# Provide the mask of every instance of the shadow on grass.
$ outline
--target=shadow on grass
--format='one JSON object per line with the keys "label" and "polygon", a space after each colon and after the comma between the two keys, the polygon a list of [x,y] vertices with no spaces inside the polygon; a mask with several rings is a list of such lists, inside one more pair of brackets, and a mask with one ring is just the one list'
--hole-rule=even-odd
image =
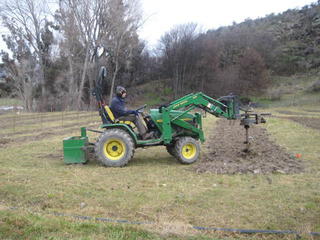
{"label": "shadow on grass", "polygon": [[175,158],[169,155],[167,156],[169,157],[165,157],[153,158],[145,157],[145,158],[140,156],[136,158],[134,158],[129,162],[128,166],[143,166],[162,165],[167,165],[165,166],[174,165],[172,166],[180,165]]}
{"label": "shadow on grass", "polygon": [[[163,156],[160,153],[158,157],[157,156],[153,157],[147,156],[144,157],[141,153],[137,155],[139,156],[134,156],[129,162],[126,166],[126,167],[135,166],[146,166],[163,165],[170,166],[168,165],[175,166],[181,166],[181,164],[173,157],[168,154],[168,156]],[[69,164],[66,166],[81,166],[79,165],[92,167],[96,166],[98,167],[100,166],[104,166],[94,157],[90,157],[87,163],[83,164]]]}

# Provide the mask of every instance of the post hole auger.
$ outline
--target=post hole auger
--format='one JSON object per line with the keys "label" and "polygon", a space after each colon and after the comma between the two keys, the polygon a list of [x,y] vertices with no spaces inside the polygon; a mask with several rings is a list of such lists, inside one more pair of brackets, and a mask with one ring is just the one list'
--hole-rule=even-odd
{"label": "post hole auger", "polygon": [[250,126],[255,124],[266,123],[265,116],[269,116],[272,114],[270,113],[263,113],[257,114],[259,113],[253,113],[252,111],[245,109],[240,109],[245,112],[242,115],[241,113],[241,118],[240,125],[243,125],[245,129],[246,133],[244,144],[246,144],[246,149],[245,147],[244,152],[249,152],[250,150],[250,149],[249,130]]}
{"label": "post hole auger", "polygon": [[[214,99],[201,92],[195,93],[191,93],[167,104],[162,105],[158,108],[154,109],[150,109],[150,113],[144,113],[145,105],[137,109],[143,118],[147,127],[147,131],[152,133],[153,139],[144,140],[138,133],[135,126],[132,122],[122,121],[116,119],[108,105],[103,101],[102,92],[102,83],[106,78],[106,68],[102,67],[97,78],[95,87],[92,92],[97,101],[99,113],[102,121],[101,130],[92,130],[100,135],[94,144],[96,157],[104,166],[119,167],[125,166],[133,158],[135,149],[142,147],[158,146],[160,145],[165,146],[166,150],[181,163],[186,164],[190,164],[198,160],[200,155],[200,143],[205,141],[202,123],[202,110],[215,116],[233,120],[240,119],[245,128],[251,125],[252,114],[247,113],[240,115],[240,108],[237,96],[231,95]],[[257,119],[255,123],[262,123],[261,118],[255,115]],[[88,141],[83,144],[91,144]],[[80,149],[87,149],[85,146]]]}

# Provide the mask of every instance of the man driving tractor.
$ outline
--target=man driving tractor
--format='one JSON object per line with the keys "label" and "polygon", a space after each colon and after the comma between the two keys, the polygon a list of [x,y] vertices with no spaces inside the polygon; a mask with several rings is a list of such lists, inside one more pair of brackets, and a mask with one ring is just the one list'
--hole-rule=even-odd
{"label": "man driving tractor", "polygon": [[126,104],[125,99],[127,95],[127,92],[125,88],[121,86],[117,86],[116,89],[116,95],[112,100],[110,108],[116,119],[120,120],[121,121],[129,121],[133,122],[136,126],[140,135],[141,136],[143,140],[149,139],[153,137],[153,132],[147,132],[147,129],[143,122],[143,120],[138,110],[127,110],[126,106],[124,105]]}

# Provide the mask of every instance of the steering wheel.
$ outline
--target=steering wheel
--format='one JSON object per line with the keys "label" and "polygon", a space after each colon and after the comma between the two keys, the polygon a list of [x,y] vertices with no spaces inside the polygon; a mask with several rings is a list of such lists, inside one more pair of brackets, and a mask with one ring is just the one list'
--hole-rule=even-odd
{"label": "steering wheel", "polygon": [[144,105],[135,110],[136,111],[140,113],[143,113],[145,108],[147,107],[147,104]]}

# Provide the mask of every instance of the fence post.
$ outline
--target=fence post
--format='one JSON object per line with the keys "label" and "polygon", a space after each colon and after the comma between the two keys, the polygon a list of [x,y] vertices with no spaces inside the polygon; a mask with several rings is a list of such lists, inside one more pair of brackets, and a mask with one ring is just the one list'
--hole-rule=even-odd
{"label": "fence post", "polygon": [[63,119],[64,115],[63,117],[64,114],[62,110],[61,112],[61,126],[63,129]]}
{"label": "fence post", "polygon": [[15,133],[16,117],[16,113],[14,114],[13,125],[13,133]]}
{"label": "fence post", "polygon": [[40,116],[41,126],[41,131],[43,127],[43,114],[44,113],[40,112]]}

